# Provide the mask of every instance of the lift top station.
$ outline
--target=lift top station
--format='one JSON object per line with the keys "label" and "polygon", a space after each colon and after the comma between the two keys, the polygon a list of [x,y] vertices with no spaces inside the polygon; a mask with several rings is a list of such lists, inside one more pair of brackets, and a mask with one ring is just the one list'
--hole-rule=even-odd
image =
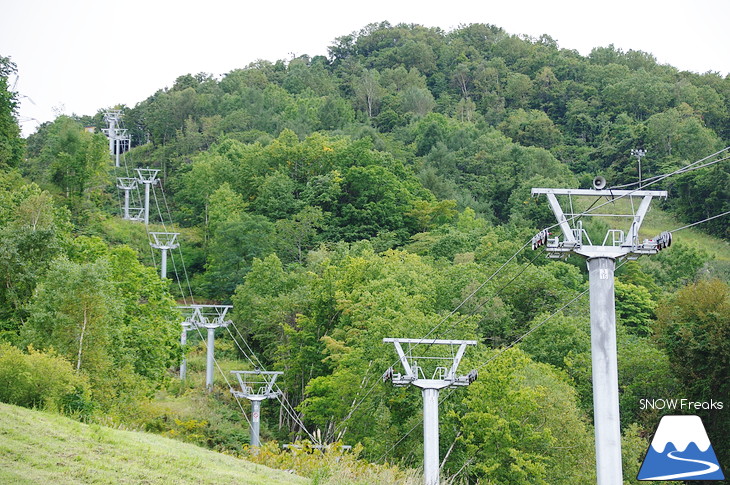
{"label": "lift top station", "polygon": [[[425,339],[384,338],[383,343],[393,343],[404,370],[405,374],[395,373],[392,367],[387,370],[383,376],[383,381],[392,380],[394,386],[399,387],[413,385],[422,389],[423,400],[424,442],[424,485],[439,485],[439,442],[438,415],[439,391],[442,389],[468,386],[477,379],[477,371],[473,370],[466,375],[457,375],[458,367],[468,346],[476,345],[476,340],[449,340]],[[429,355],[414,356],[413,349],[420,344],[424,350],[430,350]],[[429,365],[429,369],[424,370],[422,363],[435,362],[436,365]],[[446,348],[446,351],[437,352],[437,347]],[[407,344],[407,350],[404,351],[402,344]]]}
{"label": "lift top station", "polygon": [[[532,238],[532,249],[544,246],[549,258],[562,258],[572,253],[585,257],[588,265],[589,279],[592,371],[597,485],[623,485],[621,446],[614,287],[615,263],[617,259],[635,259],[642,255],[651,255],[671,245],[671,233],[665,232],[653,239],[639,240],[639,231],[652,199],[656,197],[667,197],[667,191],[629,190],[605,189],[606,183],[604,177],[596,177],[593,182],[594,189],[574,189],[532,188],[532,196],[545,195],[562,233],[562,240],[559,236],[551,237],[547,229],[540,232]],[[579,219],[587,216],[597,216],[617,218],[626,218],[628,223],[626,229],[610,229],[600,245],[591,242]],[[579,197],[594,198],[594,203],[604,197],[609,200],[628,199],[631,212],[615,214],[583,212],[574,210],[573,199]],[[561,207],[558,196],[567,197],[568,211]],[[610,204],[613,210],[621,204]]]}

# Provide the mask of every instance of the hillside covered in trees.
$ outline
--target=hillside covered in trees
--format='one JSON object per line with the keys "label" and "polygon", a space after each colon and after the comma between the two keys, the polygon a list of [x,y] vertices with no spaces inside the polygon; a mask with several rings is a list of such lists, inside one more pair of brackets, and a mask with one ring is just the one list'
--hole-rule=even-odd
{"label": "hillside covered in trees", "polygon": [[[574,256],[556,262],[529,248],[530,237],[556,222],[544,199],[530,197],[531,187],[589,187],[597,174],[614,187],[641,181],[670,193],[666,201],[656,201],[645,224],[655,232],[681,229],[672,247],[657,255],[619,264],[616,295],[625,479],[634,477],[661,411],[641,408],[641,399],[681,398],[730,402],[730,231],[727,217],[709,218],[730,211],[730,173],[723,149],[730,144],[730,78],[714,73],[697,74],[658,64],[650,53],[597,46],[587,57],[560,47],[548,36],[523,39],[492,25],[471,24],[451,31],[383,22],[335,39],[324,56],[257,62],[220,76],[186,74],[133,107],[118,106],[132,142],[120,168],[114,168],[105,135],[104,106],[93,116],[61,116],[22,141],[14,115],[17,97],[6,82],[15,69],[11,59],[0,57],[0,401],[55,409],[88,420],[106,420],[179,435],[213,448],[238,451],[248,434],[225,385],[216,388],[217,414],[237,423],[237,430],[214,423],[180,425],[151,405],[160,391],[189,396],[193,386],[173,383],[181,352],[178,305],[194,300],[232,304],[233,331],[219,334],[221,354],[248,367],[249,351],[268,369],[284,371],[281,382],[294,417],[267,405],[262,418],[264,438],[286,441],[316,429],[325,442],[361,443],[365,459],[417,468],[421,462],[421,395],[380,382],[381,375],[397,358],[383,337],[469,338],[480,342],[462,362],[463,369],[479,368],[478,381],[452,393],[441,404],[443,474],[469,482],[571,484],[594,481],[590,341],[585,260]],[[160,170],[150,228],[181,233],[168,279],[160,280],[143,223],[122,220],[116,178],[147,167]],[[700,413],[721,462],[730,463],[730,413],[703,409]],[[590,238],[601,240],[611,224],[597,218],[584,223]],[[659,179],[700,160],[708,166]],[[645,149],[640,170],[632,149]]]}

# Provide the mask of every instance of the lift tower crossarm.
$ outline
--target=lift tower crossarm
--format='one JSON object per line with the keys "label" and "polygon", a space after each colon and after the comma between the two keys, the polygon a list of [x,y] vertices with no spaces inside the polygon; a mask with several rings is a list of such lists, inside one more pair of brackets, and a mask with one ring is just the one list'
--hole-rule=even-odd
{"label": "lift tower crossarm", "polygon": [[575,189],[553,188],[532,188],[531,193],[533,196],[543,194],[568,195],[593,196],[615,198],[630,196],[642,197],[646,196],[659,197],[667,197],[668,192],[659,190],[655,191],[645,190],[624,190],[604,189],[600,190],[592,189]]}
{"label": "lift tower crossarm", "polygon": [[[230,390],[235,396],[251,400],[259,400],[276,398],[282,394],[281,390],[273,390],[277,376],[283,375],[283,371],[266,371],[257,370],[253,371],[230,371],[236,376],[242,391]],[[259,386],[255,390],[253,385]],[[250,378],[256,378],[253,382]]]}
{"label": "lift tower crossarm", "polygon": [[[652,198],[657,197],[667,197],[667,191],[658,190],[654,191],[647,190],[575,189],[545,188],[533,188],[531,192],[533,196],[546,195],[551,209],[563,234],[563,242],[556,238],[547,239],[546,247],[549,257],[556,258],[563,257],[572,252],[588,258],[595,257],[607,257],[615,259],[627,257],[634,259],[640,255],[657,253],[657,241],[647,240],[642,243],[638,240],[639,230],[648,211]],[[642,199],[637,210],[632,214],[618,214],[619,217],[630,217],[632,222],[624,237],[624,231],[616,230],[612,232],[621,236],[616,238],[616,244],[608,245],[592,245],[589,240],[587,245],[583,240],[580,227],[576,229],[572,228],[566,215],[557,199],[557,195],[574,196],[587,196],[596,198],[605,197],[611,199],[640,197]],[[535,249],[535,241],[540,239],[542,232],[532,240]],[[584,215],[604,215],[588,213]],[[570,215],[576,218],[576,213]]]}
{"label": "lift tower crossarm", "polygon": [[139,168],[134,169],[138,175],[138,182],[144,184],[145,193],[144,208],[144,221],[145,225],[149,225],[150,192],[150,187],[158,183],[157,175],[160,171],[159,169]]}

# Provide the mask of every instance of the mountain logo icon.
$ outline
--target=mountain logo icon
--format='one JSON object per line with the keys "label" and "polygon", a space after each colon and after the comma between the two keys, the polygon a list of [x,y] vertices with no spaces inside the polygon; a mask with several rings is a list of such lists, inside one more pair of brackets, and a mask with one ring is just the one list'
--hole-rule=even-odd
{"label": "mountain logo icon", "polygon": [[703,424],[700,417],[695,415],[669,415],[662,417],[637,477],[641,481],[707,480],[724,480],[724,476]]}

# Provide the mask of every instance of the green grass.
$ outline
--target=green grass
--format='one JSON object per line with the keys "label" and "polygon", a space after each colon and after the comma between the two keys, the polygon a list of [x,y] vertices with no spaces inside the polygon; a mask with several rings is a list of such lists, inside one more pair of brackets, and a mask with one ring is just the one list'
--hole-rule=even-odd
{"label": "green grass", "polygon": [[30,410],[0,403],[0,483],[26,484],[49,483],[78,484],[100,483],[141,484],[259,484],[263,485],[284,484],[305,484],[311,481],[282,471],[275,470],[240,459],[210,451],[188,444],[146,433],[118,430],[97,425],[88,425],[54,414]]}

